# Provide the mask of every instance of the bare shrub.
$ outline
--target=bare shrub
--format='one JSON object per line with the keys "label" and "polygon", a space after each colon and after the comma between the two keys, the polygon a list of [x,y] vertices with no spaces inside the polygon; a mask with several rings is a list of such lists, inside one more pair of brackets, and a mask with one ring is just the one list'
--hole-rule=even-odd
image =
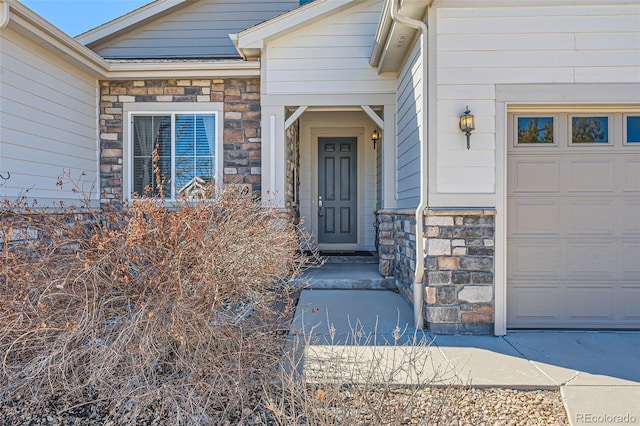
{"label": "bare shrub", "polygon": [[33,408],[54,402],[61,412],[86,404],[100,404],[115,419],[124,412],[132,423],[150,410],[173,424],[211,424],[227,421],[240,421],[256,409],[262,378],[276,373],[282,348],[272,343],[282,314],[275,304],[287,305],[289,287],[286,282],[304,265],[299,231],[274,209],[265,208],[249,196],[231,190],[220,192],[213,201],[183,201],[169,208],[156,199],[136,199],[125,209],[108,209],[95,216],[67,211],[57,214],[42,214],[23,204],[3,207],[0,245],[0,354],[2,361],[0,376],[0,396],[5,402],[19,397],[29,401]]}

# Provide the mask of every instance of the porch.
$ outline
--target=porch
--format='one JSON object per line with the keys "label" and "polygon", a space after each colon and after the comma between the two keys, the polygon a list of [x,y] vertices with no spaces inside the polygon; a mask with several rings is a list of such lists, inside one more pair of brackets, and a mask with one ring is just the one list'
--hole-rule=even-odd
{"label": "porch", "polygon": [[394,277],[383,277],[379,271],[379,260],[375,252],[365,251],[345,252],[321,253],[325,263],[319,267],[310,269],[295,281],[296,285],[304,289],[319,290],[390,290],[397,291]]}

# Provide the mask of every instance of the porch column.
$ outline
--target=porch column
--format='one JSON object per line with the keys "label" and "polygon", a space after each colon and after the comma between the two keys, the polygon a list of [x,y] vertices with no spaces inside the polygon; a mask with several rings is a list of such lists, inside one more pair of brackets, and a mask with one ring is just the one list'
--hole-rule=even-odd
{"label": "porch column", "polygon": [[285,209],[286,182],[285,169],[286,160],[285,137],[285,121],[284,106],[262,107],[262,144],[261,148],[262,162],[262,200],[275,207]]}
{"label": "porch column", "polygon": [[384,105],[382,119],[377,115],[371,107],[362,104],[361,108],[383,132],[382,145],[381,149],[382,167],[382,186],[381,190],[382,194],[382,209],[395,207],[395,111],[395,105]]}
{"label": "porch column", "polygon": [[382,147],[382,209],[396,208],[395,185],[396,187],[395,160],[396,127],[395,110],[395,104],[390,105],[384,105],[383,112],[383,117],[385,125],[383,130]]}

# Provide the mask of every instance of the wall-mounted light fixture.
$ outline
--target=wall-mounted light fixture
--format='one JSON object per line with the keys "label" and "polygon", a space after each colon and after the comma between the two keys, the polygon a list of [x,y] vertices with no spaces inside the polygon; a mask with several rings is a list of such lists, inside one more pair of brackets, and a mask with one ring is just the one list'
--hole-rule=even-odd
{"label": "wall-mounted light fixture", "polygon": [[381,134],[382,133],[378,132],[377,127],[373,132],[371,136],[371,137],[373,144],[373,148],[375,151],[376,147],[376,143],[381,139]]}
{"label": "wall-mounted light fixture", "polygon": [[467,149],[470,149],[470,136],[473,130],[475,130],[475,119],[474,115],[470,114],[470,111],[467,105],[464,114],[460,116],[459,125],[461,131],[465,133],[467,140]]}

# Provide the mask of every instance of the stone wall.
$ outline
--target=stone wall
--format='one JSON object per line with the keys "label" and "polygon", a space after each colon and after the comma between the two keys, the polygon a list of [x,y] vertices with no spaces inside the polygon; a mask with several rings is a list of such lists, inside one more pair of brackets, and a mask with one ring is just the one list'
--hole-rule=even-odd
{"label": "stone wall", "polygon": [[[438,334],[492,334],[494,327],[494,256],[495,210],[472,209],[468,210],[427,210],[423,221],[425,242],[425,303],[424,308],[426,324],[429,331]],[[385,276],[394,276],[399,290],[408,300],[413,301],[413,279],[415,271],[415,227],[414,212],[405,210],[379,210],[377,214],[377,233],[376,244],[380,261],[380,273]]]}
{"label": "stone wall", "polygon": [[185,79],[151,80],[100,81],[100,152],[101,204],[121,201],[123,197],[123,119],[123,104],[128,103],[157,102],[224,102],[223,161],[223,182],[250,185],[254,191],[261,192],[261,133],[260,80],[254,79]]}
{"label": "stone wall", "polygon": [[379,259],[379,272],[386,277],[394,277],[398,288],[408,299],[412,301],[412,289],[416,258],[415,253],[415,212],[398,210],[377,210],[376,215],[376,246]]}
{"label": "stone wall", "polygon": [[298,225],[300,222],[299,201],[300,175],[299,171],[300,167],[300,155],[299,120],[295,120],[297,121],[289,127],[286,132],[287,142],[286,177],[286,190],[285,199],[287,210],[293,223]]}
{"label": "stone wall", "polygon": [[493,334],[494,325],[494,256],[495,210],[450,210],[428,211],[425,222],[426,250],[425,264],[426,302],[426,319],[429,331],[439,334]]}

